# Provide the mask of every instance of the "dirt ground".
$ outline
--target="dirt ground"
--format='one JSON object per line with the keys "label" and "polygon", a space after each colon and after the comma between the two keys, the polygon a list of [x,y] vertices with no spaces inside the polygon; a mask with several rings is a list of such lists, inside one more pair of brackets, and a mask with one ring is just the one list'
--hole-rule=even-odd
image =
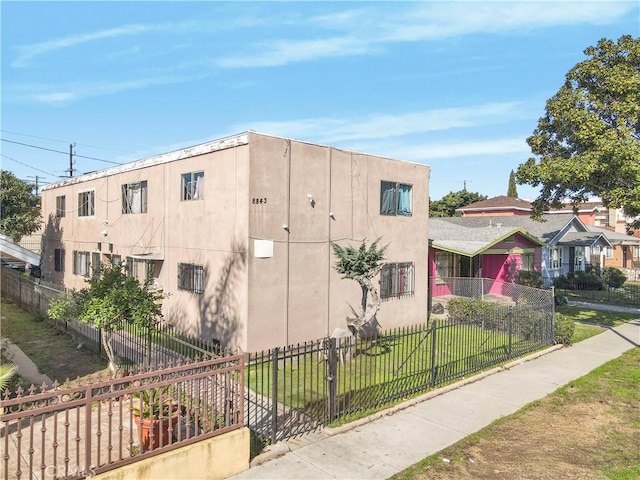
{"label": "dirt ground", "polygon": [[[613,478],[633,480],[640,477],[640,410],[637,405],[637,395],[630,399],[612,395],[582,397],[581,392],[569,386],[565,396],[550,396],[536,403],[530,408],[497,422],[478,435],[474,435],[443,451],[423,464],[394,478],[415,480],[486,479],[516,479],[539,480],[572,479],[591,480]],[[631,475],[609,476],[602,472],[609,467],[626,467],[634,465]]]}

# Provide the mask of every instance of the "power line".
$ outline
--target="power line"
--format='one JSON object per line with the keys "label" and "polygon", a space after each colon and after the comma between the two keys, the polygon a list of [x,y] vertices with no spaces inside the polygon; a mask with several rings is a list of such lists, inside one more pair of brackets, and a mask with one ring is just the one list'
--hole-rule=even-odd
{"label": "power line", "polygon": [[20,161],[14,159],[4,154],[0,153],[0,156],[25,166],[46,174],[53,177],[57,177],[57,175],[52,174],[48,172],[44,171],[32,166]]}
{"label": "power line", "polygon": [[[0,129],[0,132],[32,138],[38,139],[67,144],[71,142],[62,140],[45,137],[38,136],[25,134],[8,130]],[[97,149],[110,150],[123,153],[127,153],[126,151],[109,147],[104,147],[87,144],[79,143],[76,145]]]}
{"label": "power line", "polygon": [[[51,149],[35,145],[9,140],[3,138],[2,141],[23,146],[29,147],[51,152],[65,154],[63,155],[67,155],[70,153],[52,149]],[[122,163],[107,160],[98,158],[81,155],[73,154],[73,156],[80,158],[88,159],[118,165],[122,165]]]}

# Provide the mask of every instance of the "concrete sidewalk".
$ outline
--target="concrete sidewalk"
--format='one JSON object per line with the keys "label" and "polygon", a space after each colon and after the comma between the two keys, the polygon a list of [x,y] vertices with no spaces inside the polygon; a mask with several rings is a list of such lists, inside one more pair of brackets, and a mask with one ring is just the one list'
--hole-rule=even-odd
{"label": "concrete sidewalk", "polygon": [[437,452],[490,424],[497,419],[515,412],[532,401],[539,399],[631,349],[640,346],[640,319],[606,331],[568,348],[554,348],[545,355],[537,355],[527,361],[521,361],[431,393],[378,415],[371,421],[363,421],[338,429],[328,429],[301,439],[275,445],[254,460],[253,464],[264,462],[230,478],[234,479],[384,479]]}

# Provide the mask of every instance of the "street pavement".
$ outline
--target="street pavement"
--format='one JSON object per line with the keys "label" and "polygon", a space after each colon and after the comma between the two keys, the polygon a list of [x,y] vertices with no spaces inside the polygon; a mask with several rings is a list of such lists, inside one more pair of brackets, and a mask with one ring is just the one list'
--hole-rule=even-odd
{"label": "street pavement", "polygon": [[640,345],[640,309],[626,310],[637,312],[639,319],[614,328],[567,348],[554,347],[543,352],[446,387],[360,421],[337,429],[326,428],[320,432],[269,447],[266,452],[255,458],[250,469],[229,478],[234,480],[249,479],[346,479],[384,479],[451,445],[502,417],[512,414],[529,403],[542,398],[564,385],[586,374],[601,365]]}

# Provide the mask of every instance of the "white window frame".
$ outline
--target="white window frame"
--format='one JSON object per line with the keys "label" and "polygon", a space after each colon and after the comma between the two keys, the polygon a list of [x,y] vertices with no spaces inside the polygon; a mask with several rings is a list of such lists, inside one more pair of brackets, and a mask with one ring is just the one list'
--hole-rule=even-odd
{"label": "white window frame", "polygon": [[86,190],[78,193],[78,217],[95,216],[95,190]]}
{"label": "white window frame", "polygon": [[[125,184],[122,185],[122,214],[134,214],[147,213],[148,193],[148,189],[147,180],[143,181]],[[134,203],[133,200],[133,193],[136,188],[140,190],[139,200]]]}
{"label": "white window frame", "polygon": [[562,269],[562,257],[563,247],[552,247],[550,254],[550,269]]}
{"label": "white window frame", "polygon": [[179,290],[183,290],[198,294],[204,293],[204,267],[200,265],[185,263],[178,263],[178,284],[177,286]]}
{"label": "white window frame", "polygon": [[91,274],[90,265],[90,252],[86,251],[73,251],[73,274],[87,277]]}
{"label": "white window frame", "polygon": [[184,201],[200,200],[204,199],[204,171],[196,171],[192,172],[181,174],[181,200]]}
{"label": "white window frame", "polygon": [[[412,216],[413,208],[413,187],[411,184],[396,182],[382,180],[380,187],[380,214],[386,216]],[[408,194],[408,199],[403,197]],[[402,191],[407,188],[407,191]]]}

